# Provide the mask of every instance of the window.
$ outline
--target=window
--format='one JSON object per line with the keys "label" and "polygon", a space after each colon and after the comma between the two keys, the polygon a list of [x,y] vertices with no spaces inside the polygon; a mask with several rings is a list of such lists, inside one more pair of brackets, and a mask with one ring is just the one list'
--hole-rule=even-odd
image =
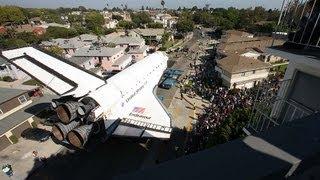
{"label": "window", "polygon": [[23,96],[18,97],[19,102],[22,104],[26,102],[27,100],[25,96],[26,95],[21,95]]}
{"label": "window", "polygon": [[256,72],[256,70],[253,70],[253,74],[257,73]]}
{"label": "window", "polygon": [[242,75],[240,76],[245,76],[245,72],[244,72],[240,74]]}

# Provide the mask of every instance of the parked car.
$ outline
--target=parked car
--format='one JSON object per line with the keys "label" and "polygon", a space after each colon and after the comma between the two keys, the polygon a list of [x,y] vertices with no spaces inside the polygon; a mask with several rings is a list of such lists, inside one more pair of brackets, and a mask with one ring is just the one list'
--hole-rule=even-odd
{"label": "parked car", "polygon": [[26,139],[32,140],[40,142],[44,142],[48,140],[51,136],[51,132],[43,129],[35,128],[29,128],[25,130],[21,133],[21,137],[22,137]]}
{"label": "parked car", "polygon": [[161,88],[168,89],[172,88],[176,83],[177,81],[175,79],[171,78],[168,78],[164,80],[160,85]]}

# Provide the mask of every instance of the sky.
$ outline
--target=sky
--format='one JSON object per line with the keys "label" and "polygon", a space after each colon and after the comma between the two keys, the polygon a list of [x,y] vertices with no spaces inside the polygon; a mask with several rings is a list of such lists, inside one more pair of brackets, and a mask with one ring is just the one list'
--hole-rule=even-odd
{"label": "sky", "polygon": [[[121,4],[127,4],[129,8],[138,9],[143,5],[145,6],[156,7],[160,8],[161,6],[160,4],[161,0],[0,0],[0,5],[17,5],[22,7],[26,7],[43,8],[71,7],[84,6],[88,8],[103,9],[109,3],[109,7],[113,7],[118,6],[119,8]],[[188,7],[198,6],[199,8],[205,6],[205,4],[210,4],[210,7],[216,8],[217,7],[230,7],[243,8],[261,6],[265,7],[267,9],[272,9],[276,8],[280,9],[281,4],[282,0],[165,0],[166,5],[165,6],[169,8]]]}

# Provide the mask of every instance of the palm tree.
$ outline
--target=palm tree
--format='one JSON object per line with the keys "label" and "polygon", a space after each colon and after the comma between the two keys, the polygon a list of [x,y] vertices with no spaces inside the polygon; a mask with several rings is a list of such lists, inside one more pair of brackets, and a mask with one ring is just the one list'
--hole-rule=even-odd
{"label": "palm tree", "polygon": [[165,1],[163,0],[161,0],[161,4],[163,7],[163,9],[165,5]]}

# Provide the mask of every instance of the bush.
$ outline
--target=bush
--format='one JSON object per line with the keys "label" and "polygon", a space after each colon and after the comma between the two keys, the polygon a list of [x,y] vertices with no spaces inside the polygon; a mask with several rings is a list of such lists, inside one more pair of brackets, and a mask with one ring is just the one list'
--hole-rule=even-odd
{"label": "bush", "polygon": [[2,81],[9,82],[13,82],[15,80],[13,79],[9,76],[3,76],[5,77],[1,78]]}
{"label": "bush", "polygon": [[10,136],[9,138],[13,144],[19,143],[18,142],[18,138],[14,135]]}
{"label": "bush", "polygon": [[34,120],[31,124],[33,128],[36,128],[37,126],[37,124]]}

